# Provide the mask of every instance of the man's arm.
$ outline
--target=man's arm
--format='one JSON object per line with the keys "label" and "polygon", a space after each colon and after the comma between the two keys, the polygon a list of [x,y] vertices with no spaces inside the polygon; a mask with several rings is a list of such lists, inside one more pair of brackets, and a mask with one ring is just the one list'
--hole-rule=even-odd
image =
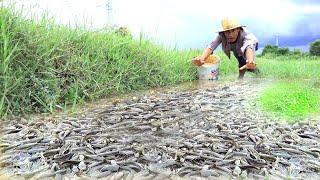
{"label": "man's arm", "polygon": [[205,48],[201,56],[199,56],[193,59],[193,60],[200,61],[200,65],[204,64],[205,63],[205,59],[207,59],[213,52],[221,42],[221,37],[218,35],[210,44],[207,48]]}
{"label": "man's arm", "polygon": [[204,60],[207,59],[213,52],[214,51],[210,48],[206,48],[203,52],[201,56],[200,55],[199,59],[202,64],[206,61]]}
{"label": "man's arm", "polygon": [[255,59],[254,55],[255,57],[255,53],[253,49],[249,46],[250,47],[247,47],[245,51],[246,63],[245,65],[239,68],[239,70],[250,69],[253,67],[251,65],[253,64],[255,67],[254,63],[255,65],[254,59]]}
{"label": "man's arm", "polygon": [[245,52],[246,62],[249,63],[249,64],[254,62],[254,52],[252,48],[251,47],[247,47],[246,51]]}
{"label": "man's arm", "polygon": [[241,51],[243,52],[246,59],[246,63],[248,63],[240,68],[240,70],[247,69],[248,69],[247,64],[248,64],[254,63],[255,59],[255,49],[257,42],[258,44],[258,39],[251,33],[247,33],[245,36],[244,42],[242,48],[241,46]]}

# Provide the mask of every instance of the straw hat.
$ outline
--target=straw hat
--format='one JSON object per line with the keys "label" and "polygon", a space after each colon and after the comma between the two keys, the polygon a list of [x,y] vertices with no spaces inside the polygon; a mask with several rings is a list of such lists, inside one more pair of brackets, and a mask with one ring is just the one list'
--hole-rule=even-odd
{"label": "straw hat", "polygon": [[224,18],[221,22],[222,28],[223,29],[217,32],[223,32],[234,29],[241,27],[245,27],[247,26],[240,25],[238,21],[236,19],[232,18],[231,18],[227,17],[229,18]]}

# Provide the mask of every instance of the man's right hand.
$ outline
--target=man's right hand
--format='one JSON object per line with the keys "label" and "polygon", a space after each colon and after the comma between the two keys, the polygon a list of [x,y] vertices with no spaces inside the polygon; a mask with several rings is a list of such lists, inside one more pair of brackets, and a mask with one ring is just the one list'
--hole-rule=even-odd
{"label": "man's right hand", "polygon": [[254,70],[256,67],[256,63],[254,62],[249,62],[251,63],[247,62],[244,66],[240,67],[239,70],[246,70],[244,69],[249,70]]}
{"label": "man's right hand", "polygon": [[192,59],[192,63],[198,66],[200,66],[204,64],[205,63],[205,59],[200,56],[196,57]]}

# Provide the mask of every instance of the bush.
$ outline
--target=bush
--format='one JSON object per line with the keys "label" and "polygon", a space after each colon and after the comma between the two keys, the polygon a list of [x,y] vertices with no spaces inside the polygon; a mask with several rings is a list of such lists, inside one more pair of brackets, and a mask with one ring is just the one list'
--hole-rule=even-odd
{"label": "bush", "polygon": [[289,49],[287,48],[278,48],[277,54],[280,55],[289,55],[290,53]]}
{"label": "bush", "polygon": [[287,47],[281,48],[277,46],[273,45],[266,45],[263,49],[262,53],[261,53],[260,57],[268,55],[267,56],[275,57],[273,56],[288,56],[288,55],[296,58],[309,55],[308,54],[308,52],[303,52],[299,49],[293,49],[292,51],[288,48]]}
{"label": "bush", "polygon": [[271,54],[276,54],[278,49],[278,46],[270,45],[266,45],[263,50],[262,53],[262,55]]}
{"label": "bush", "polygon": [[292,51],[292,55],[300,56],[304,54],[303,53],[300,49],[295,49]]}
{"label": "bush", "polygon": [[319,56],[320,56],[320,39],[319,39],[315,41],[310,44],[310,51],[309,49],[310,55]]}
{"label": "bush", "polygon": [[289,55],[291,53],[289,49],[287,48],[279,48],[278,46],[272,45],[266,45],[263,50],[262,54],[263,56],[267,54],[282,55]]}

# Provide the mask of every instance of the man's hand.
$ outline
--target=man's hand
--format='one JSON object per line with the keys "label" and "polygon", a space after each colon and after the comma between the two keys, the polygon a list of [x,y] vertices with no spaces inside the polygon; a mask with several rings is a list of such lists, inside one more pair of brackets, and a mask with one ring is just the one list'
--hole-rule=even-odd
{"label": "man's hand", "polygon": [[252,70],[255,69],[256,65],[256,63],[254,61],[254,52],[252,48],[251,47],[247,47],[245,52],[245,56],[247,60],[246,61],[246,65],[243,66],[239,68],[239,70],[252,69]]}
{"label": "man's hand", "polygon": [[256,68],[256,63],[255,62],[251,60],[247,60],[245,65],[239,68],[239,70],[249,69],[253,69],[252,70]]}
{"label": "man's hand", "polygon": [[200,56],[196,57],[192,59],[192,63],[198,66],[200,66],[204,64],[205,63],[205,59]]}

